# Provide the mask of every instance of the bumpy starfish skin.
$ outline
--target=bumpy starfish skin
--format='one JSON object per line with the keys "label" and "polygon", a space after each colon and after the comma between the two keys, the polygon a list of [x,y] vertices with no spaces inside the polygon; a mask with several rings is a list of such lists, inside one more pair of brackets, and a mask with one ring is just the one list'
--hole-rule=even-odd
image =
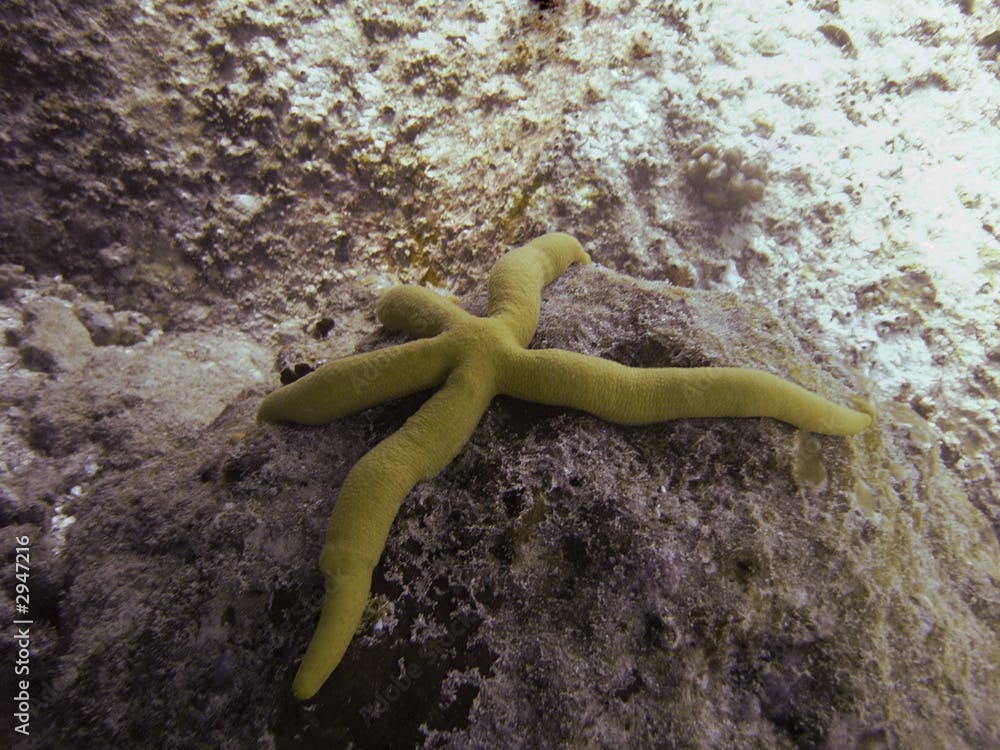
{"label": "bumpy starfish skin", "polygon": [[772,417],[813,432],[846,436],[865,430],[872,417],[835,404],[768,373],[742,368],[631,368],[607,360],[560,350],[528,350],[540,315],[541,289],[573,263],[588,263],[590,258],[572,236],[551,232],[503,256],[489,274],[487,318],[477,318],[427,289],[408,285],[388,290],[377,303],[377,317],[387,328],[405,331],[418,338],[408,343],[339,359],[268,395],[258,411],[258,421],[321,424],[388,400],[434,387],[441,386],[399,430],[376,445],[347,474],[331,517],[319,563],[327,584],[319,622],[293,682],[293,692],[301,701],[313,697],[340,661],[359,624],[370,592],[371,577],[401,502],[415,484],[433,477],[456,456],[473,432],[491,399],[498,393],[549,405],[575,408],[621,424],[643,424],[684,417]]}

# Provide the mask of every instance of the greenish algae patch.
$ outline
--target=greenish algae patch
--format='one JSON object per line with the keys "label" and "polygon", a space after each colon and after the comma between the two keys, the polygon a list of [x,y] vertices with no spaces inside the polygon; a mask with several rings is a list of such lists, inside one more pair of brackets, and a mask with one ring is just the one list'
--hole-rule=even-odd
{"label": "greenish algae patch", "polygon": [[827,485],[827,472],[824,466],[818,439],[813,435],[800,430],[796,435],[792,465],[792,476],[801,489],[817,491],[821,490]]}

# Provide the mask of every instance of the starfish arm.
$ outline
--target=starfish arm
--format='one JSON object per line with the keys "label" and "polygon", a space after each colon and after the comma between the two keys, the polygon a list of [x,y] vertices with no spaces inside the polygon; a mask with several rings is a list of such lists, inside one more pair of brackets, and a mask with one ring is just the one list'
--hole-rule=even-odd
{"label": "starfish arm", "polygon": [[433,387],[444,381],[451,366],[450,358],[439,341],[424,339],[363,353],[356,354],[332,361],[300,379],[269,394],[258,409],[257,420],[271,422],[293,422],[301,424],[323,424],[379,403]]}
{"label": "starfish arm", "polygon": [[530,350],[522,353],[500,385],[501,392],[525,400],[580,409],[606,420],[626,424],[645,424],[685,417],[770,417],[815,433],[844,436],[857,433],[869,427],[871,416],[833,403],[797,385],[765,372],[746,368],[632,368],[607,360],[560,350]]}
{"label": "starfish arm", "polygon": [[431,478],[450,462],[470,437],[494,393],[489,379],[480,377],[468,367],[454,371],[444,385],[399,430],[382,441],[360,459],[346,477],[330,520],[319,564],[327,586],[318,624],[293,682],[293,692],[300,701],[312,697],[339,663],[360,623],[369,595],[372,572],[383,551],[390,528],[402,501],[416,483]]}
{"label": "starfish arm", "polygon": [[527,346],[534,334],[539,316],[541,300],[541,289],[561,274],[573,263],[587,264],[591,259],[576,239],[569,235],[556,232],[541,236],[501,257],[493,267],[488,279],[488,316],[504,321],[522,347]]}
{"label": "starfish arm", "polygon": [[381,295],[376,306],[376,315],[381,323],[392,330],[403,330],[418,338],[425,338],[433,336],[471,317],[455,303],[424,287],[408,285],[390,288]]}

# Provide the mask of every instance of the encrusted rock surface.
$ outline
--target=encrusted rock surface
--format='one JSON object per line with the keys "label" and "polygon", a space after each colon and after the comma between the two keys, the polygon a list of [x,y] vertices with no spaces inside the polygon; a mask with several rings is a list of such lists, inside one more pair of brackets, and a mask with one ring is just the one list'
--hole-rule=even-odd
{"label": "encrusted rock surface", "polygon": [[[318,2],[242,0],[8,1],[0,12],[0,405],[0,521],[4,536],[0,615],[14,619],[13,538],[30,537],[32,738],[22,746],[245,747],[777,747],[987,747],[1000,745],[1000,551],[1000,228],[998,1],[870,4],[718,2]],[[602,268],[575,269],[548,291],[536,346],[561,346],[638,365],[741,364],[765,368],[842,401],[859,394],[880,415],[877,428],[850,441],[812,436],[764,420],[686,421],[628,430],[575,414],[499,399],[454,465],[410,495],[393,529],[364,629],[316,705],[296,705],[287,688],[312,626],[321,586],[315,560],[336,489],[355,459],[418,405],[415,397],[315,430],[253,426],[254,407],[280,374],[391,340],[373,329],[376,292],[401,280],[476,295],[492,262],[510,246],[556,228],[576,234]],[[742,152],[768,174],[765,194],[739,211],[711,211],[689,187],[685,166],[704,143]],[[0,657],[6,670],[16,651],[5,626]]]}
{"label": "encrusted rock surface", "polygon": [[[38,549],[37,568],[62,598],[39,618],[50,641],[37,659],[44,741],[134,745],[154,735],[166,746],[538,747],[698,746],[702,747],[912,745],[929,737],[940,746],[986,747],[996,737],[1000,614],[992,572],[1000,562],[996,539],[927,444],[915,451],[911,434],[926,425],[899,426],[886,414],[879,430],[848,440],[812,436],[768,420],[683,420],[642,428],[622,428],[574,413],[499,398],[454,464],[412,493],[395,523],[362,632],[314,705],[291,700],[288,684],[312,625],[322,586],[315,562],[336,489],[362,451],[397,428],[422,399],[418,395],[321,428],[250,426],[263,386],[235,398],[210,425],[191,420],[156,430],[167,447],[158,455],[128,434],[95,449],[100,459],[142,462],[134,472],[98,472],[84,498],[64,501],[76,518],[60,556]],[[843,402],[856,387],[848,373],[825,375],[803,330],[729,294],[643,285],[598,267],[576,268],[547,289],[536,346],[564,347],[640,366],[740,365],[765,367]],[[53,435],[81,428],[93,400],[66,404],[53,397],[99,374],[91,367],[50,385],[30,414],[48,418]],[[136,393],[130,408],[141,413],[164,399],[157,389]],[[364,348],[390,341],[376,334]]]}

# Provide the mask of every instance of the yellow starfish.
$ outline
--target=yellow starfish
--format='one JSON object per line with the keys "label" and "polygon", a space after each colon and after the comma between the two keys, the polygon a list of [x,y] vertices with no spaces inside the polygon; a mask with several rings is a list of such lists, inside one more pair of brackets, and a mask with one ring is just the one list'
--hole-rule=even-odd
{"label": "yellow starfish", "polygon": [[327,585],[318,625],[293,681],[293,692],[300,701],[313,697],[339,663],[360,622],[369,595],[372,572],[379,559],[400,504],[415,484],[433,477],[455,457],[471,435],[492,398],[499,393],[534,402],[578,409],[619,424],[643,424],[684,417],[772,417],[816,433],[850,435],[866,429],[872,417],[833,403],[768,373],[744,368],[632,368],[607,360],[556,349],[527,350],[538,323],[542,288],[575,262],[586,264],[591,260],[573,236],[551,232],[503,256],[491,271],[488,284],[488,318],[476,317],[423,287],[405,286],[389,289],[377,303],[377,317],[387,328],[407,331],[418,340],[336,360],[267,396],[258,411],[258,421],[322,424],[379,403],[437,386],[442,386],[399,429],[365,454],[346,476],[330,520],[319,564]]}

